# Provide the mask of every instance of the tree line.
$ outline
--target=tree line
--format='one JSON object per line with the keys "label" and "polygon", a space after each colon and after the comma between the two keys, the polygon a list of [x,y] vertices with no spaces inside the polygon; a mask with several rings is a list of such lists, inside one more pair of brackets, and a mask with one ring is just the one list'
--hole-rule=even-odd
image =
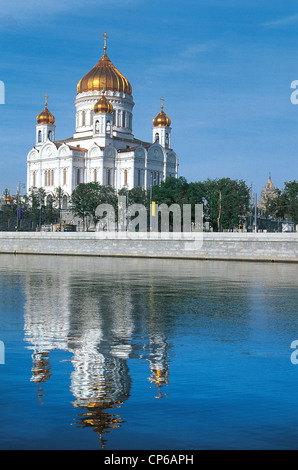
{"label": "tree line", "polygon": [[58,223],[60,218],[60,213],[62,206],[62,201],[65,194],[62,188],[56,188],[54,193],[50,195],[42,188],[34,188],[29,189],[29,193],[21,197],[17,196],[14,198],[9,197],[9,192],[6,188],[3,193],[6,203],[1,208],[1,215],[0,220],[2,230],[4,226],[8,228],[19,229],[22,221],[25,222],[26,229],[33,229],[44,224],[49,224]]}
{"label": "tree line", "polygon": [[[139,186],[129,190],[123,188],[117,193],[111,186],[103,186],[96,182],[84,183],[79,184],[73,192],[69,201],[73,215],[83,220],[86,228],[88,220],[92,220],[95,225],[99,221],[95,211],[99,204],[109,204],[113,206],[117,219],[118,195],[126,197],[127,205],[138,204],[145,206],[149,214],[152,201],[159,205],[164,204],[169,205],[178,204],[181,208],[183,218],[183,204],[190,204],[192,209],[192,220],[195,221],[195,204],[202,204],[205,225],[214,231],[231,230],[250,223],[254,210],[251,200],[251,190],[243,180],[234,180],[229,178],[211,179],[195,182],[189,182],[183,177],[175,178],[171,176],[157,186],[153,186],[147,191]],[[43,188],[31,188],[27,195],[23,197],[23,202],[18,204],[16,200],[2,207],[2,220],[9,217],[16,217],[17,211],[19,211],[21,218],[31,220],[33,225],[51,224],[59,222],[62,201],[65,194],[62,188],[57,188],[52,195],[48,195]],[[267,198],[266,203],[265,216],[281,219],[290,218],[296,225],[298,221],[298,181],[285,182],[283,190],[276,190],[274,197]]]}
{"label": "tree line", "polygon": [[192,221],[195,222],[195,204],[203,204],[204,219],[215,232],[224,229],[232,229],[241,225],[245,224],[250,209],[250,190],[244,181],[233,180],[226,178],[190,183],[183,177],[176,178],[170,177],[157,186],[153,186],[147,191],[138,186],[130,190],[123,188],[117,194],[112,187],[104,187],[97,183],[80,184],[73,192],[71,199],[73,213],[84,220],[91,218],[96,225],[97,221],[96,209],[99,204],[112,204],[117,217],[118,195],[126,197],[127,205],[138,204],[145,206],[149,216],[150,212],[150,204],[154,201],[156,205],[165,204],[169,206],[177,203],[180,207],[183,219],[183,204],[190,204],[192,211]]}

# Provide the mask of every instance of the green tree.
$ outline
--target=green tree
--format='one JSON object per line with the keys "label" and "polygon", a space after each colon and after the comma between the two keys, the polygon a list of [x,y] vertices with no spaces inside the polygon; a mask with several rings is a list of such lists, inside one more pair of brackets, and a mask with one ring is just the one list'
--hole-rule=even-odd
{"label": "green tree", "polygon": [[87,218],[92,217],[94,224],[96,224],[98,220],[96,213],[96,209],[99,204],[111,204],[115,209],[117,205],[117,197],[113,188],[109,186],[102,186],[96,182],[91,182],[89,183],[83,183],[79,184],[73,192],[71,198],[72,210],[75,216],[77,216],[83,220],[84,227],[88,228],[86,226]]}
{"label": "green tree", "polygon": [[[17,208],[16,201],[10,196],[10,192],[7,188],[3,191],[4,201],[4,202],[1,207],[1,221],[6,226],[4,227],[8,229],[12,226],[11,221],[14,220],[16,221],[17,213]],[[15,222],[13,226],[15,226],[17,222]]]}
{"label": "green tree", "polygon": [[205,180],[205,218],[208,220],[215,231],[219,231],[223,229],[232,229],[244,223],[249,212],[249,198],[250,200],[249,188],[243,180],[232,180],[229,178],[221,178],[223,179]]}
{"label": "green tree", "polygon": [[29,192],[25,199],[25,209],[30,218],[35,225],[41,226],[44,220],[44,216],[46,195],[46,191],[42,188],[31,187]]}
{"label": "green tree", "polygon": [[[206,188],[204,183],[202,182],[192,182],[188,184],[188,186],[186,194],[187,204],[191,204],[191,208],[192,222],[195,222],[195,205],[197,204],[201,204],[206,205]],[[206,222],[206,217],[205,220]]]}
{"label": "green tree", "polygon": [[[147,206],[148,214],[150,214],[149,206],[151,201],[153,201],[158,205],[165,204],[170,207],[173,204],[177,204],[180,206],[182,218],[181,223],[183,223],[183,204],[188,204],[188,188],[189,186],[187,180],[182,176],[178,178],[172,177],[168,177],[158,185],[152,187],[152,200],[150,189],[147,193]],[[171,226],[173,222],[173,215],[170,211],[169,220]]]}
{"label": "green tree", "polygon": [[147,205],[147,194],[145,190],[140,187],[135,187],[130,190],[128,190],[125,188],[120,189],[118,193],[119,196],[126,196],[127,198],[128,205],[137,204],[141,204],[145,206]]}
{"label": "green tree", "polygon": [[285,212],[286,216],[294,222],[295,226],[298,224],[298,181],[294,180],[293,181],[285,182],[284,186],[282,203],[284,204],[285,208]]}
{"label": "green tree", "polygon": [[188,189],[188,185],[187,180],[183,177],[176,178],[174,177],[170,177],[162,181],[160,185],[152,187],[152,200],[159,204],[163,203],[168,205],[175,204],[175,203],[181,205],[188,202],[187,193]]}
{"label": "green tree", "polygon": [[63,203],[63,199],[65,195],[64,189],[59,186],[60,187],[55,188],[53,199],[53,204],[56,209],[60,212],[62,208]]}
{"label": "green tree", "polygon": [[265,216],[268,217],[272,217],[276,218],[281,219],[285,218],[286,210],[286,204],[285,195],[280,189],[276,189],[274,195],[275,196],[270,195],[266,195],[265,198],[265,210],[263,211]]}

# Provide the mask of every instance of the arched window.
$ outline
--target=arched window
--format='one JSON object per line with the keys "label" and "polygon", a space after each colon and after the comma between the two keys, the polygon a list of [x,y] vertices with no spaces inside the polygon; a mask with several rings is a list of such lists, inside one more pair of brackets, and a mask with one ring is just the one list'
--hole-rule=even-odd
{"label": "arched window", "polygon": [[63,210],[67,210],[67,204],[68,202],[67,197],[68,196],[64,195],[62,201],[62,208]]}
{"label": "arched window", "polygon": [[106,127],[106,131],[109,135],[111,131],[111,126],[110,121],[107,121]]}
{"label": "arched window", "polygon": [[122,127],[125,127],[125,112],[123,112],[122,117]]}
{"label": "arched window", "polygon": [[166,146],[170,145],[169,144],[169,135],[170,134],[166,133],[165,142]]}
{"label": "arched window", "polygon": [[111,169],[107,169],[107,185],[110,186],[111,186]]}
{"label": "arched window", "polygon": [[155,136],[155,142],[159,142],[159,133],[156,133]]}
{"label": "arched window", "polygon": [[82,111],[82,126],[85,126],[85,120],[86,122],[85,115],[85,111]]}
{"label": "arched window", "polygon": [[48,139],[51,140],[52,140],[52,133],[51,129],[48,133]]}
{"label": "arched window", "polygon": [[41,143],[42,141],[42,133],[40,129],[38,132],[38,142]]}
{"label": "arched window", "polygon": [[142,170],[138,169],[138,184],[136,185],[141,186],[141,171]]}
{"label": "arched window", "polygon": [[99,123],[98,119],[95,123],[95,133],[98,134],[99,132]]}

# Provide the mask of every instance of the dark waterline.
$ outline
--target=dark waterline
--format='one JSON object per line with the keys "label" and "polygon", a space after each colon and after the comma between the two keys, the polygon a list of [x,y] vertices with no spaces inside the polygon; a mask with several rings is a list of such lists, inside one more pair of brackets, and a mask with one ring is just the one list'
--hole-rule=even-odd
{"label": "dark waterline", "polygon": [[298,292],[298,266],[293,264],[267,264],[259,263],[69,257],[52,257],[0,255],[0,340],[5,344],[5,364],[0,364],[0,449],[169,449],[298,449],[298,411],[297,398],[298,366],[291,363],[291,343],[298,338],[297,320]]}

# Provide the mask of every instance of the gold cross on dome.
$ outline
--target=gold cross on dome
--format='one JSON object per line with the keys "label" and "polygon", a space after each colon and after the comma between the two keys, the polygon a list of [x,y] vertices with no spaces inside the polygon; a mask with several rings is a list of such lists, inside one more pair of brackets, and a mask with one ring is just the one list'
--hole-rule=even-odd
{"label": "gold cross on dome", "polygon": [[45,99],[45,106],[47,106],[48,95],[46,95],[48,94],[44,95]]}
{"label": "gold cross on dome", "polygon": [[107,48],[107,39],[110,37],[106,35],[108,34],[106,32],[102,35],[104,38],[104,50],[108,49]]}
{"label": "gold cross on dome", "polygon": [[161,109],[163,109],[163,102],[166,100],[162,97],[160,98],[161,102]]}

